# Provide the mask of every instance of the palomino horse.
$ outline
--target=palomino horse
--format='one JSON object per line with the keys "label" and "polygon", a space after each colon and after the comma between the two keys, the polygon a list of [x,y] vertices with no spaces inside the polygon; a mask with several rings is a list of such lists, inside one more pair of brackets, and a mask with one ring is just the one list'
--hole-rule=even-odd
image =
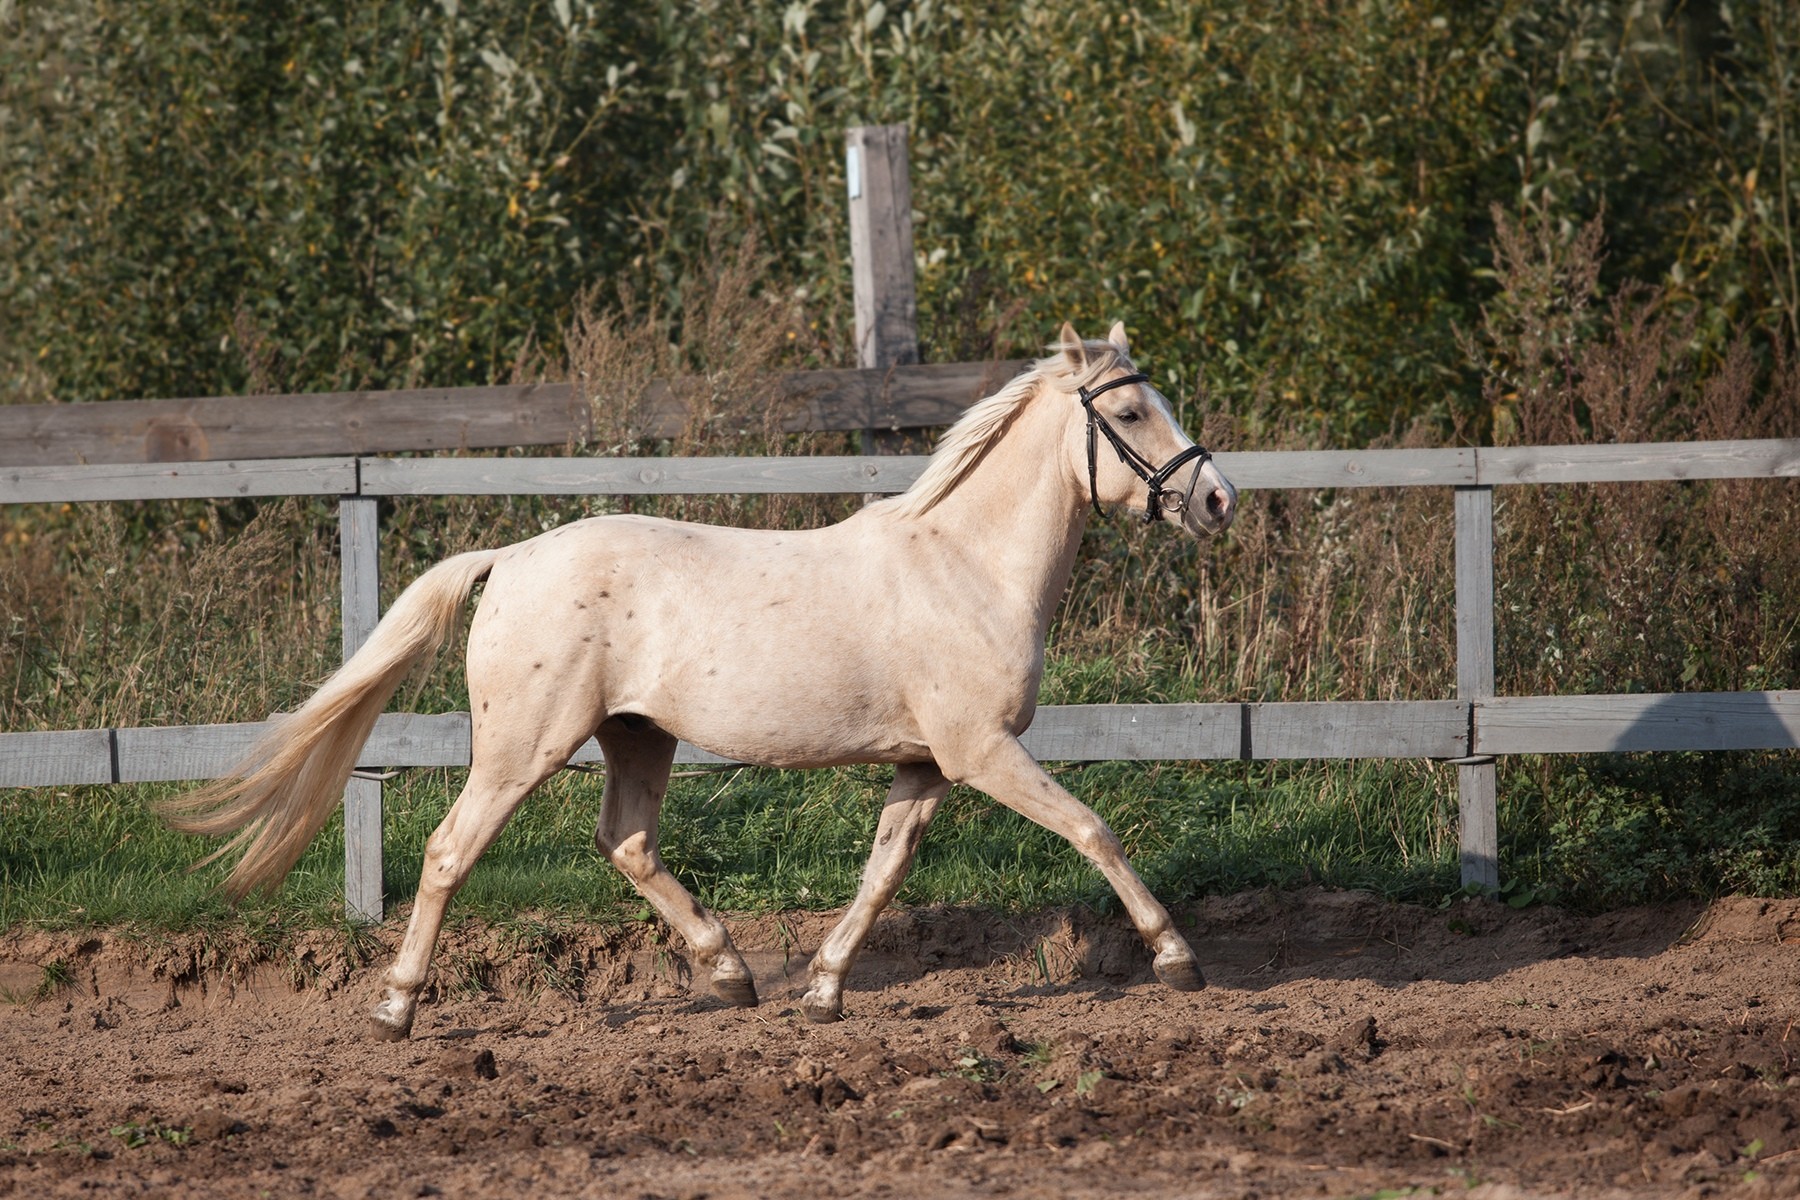
{"label": "palomino horse", "polygon": [[1068,840],[1108,878],[1152,952],[1157,977],[1179,991],[1203,987],[1200,965],[1103,820],[1052,780],[1017,740],[1034,716],[1048,626],[1069,580],[1090,505],[1125,505],[1198,534],[1222,531],[1234,520],[1235,490],[1176,424],[1168,403],[1132,365],[1122,324],[1103,342],[1084,342],[1065,324],[1060,349],[967,412],[948,433],[914,487],[826,528],[796,532],[710,527],[624,514],[582,520],[508,547],[457,554],[425,572],[397,599],[366,644],[295,713],[282,720],[237,775],[172,802],[169,819],[183,831],[237,835],[217,853],[244,849],[225,886],[233,896],[277,885],[339,802],[360,748],[397,685],[446,638],[475,584],[486,581],[467,639],[473,758],[465,787],[429,840],[411,920],[371,1019],[378,1037],[406,1038],[448,903],[519,804],[593,735],[604,752],[606,784],[594,842],[687,942],[720,997],[743,1006],[758,1002],[752,976],[722,923],[680,884],[659,859],[657,825],[678,738],[737,762],[785,768],[892,762],[896,771],[856,899],[813,957],[802,1009],[815,1022],[841,1017],[843,981],[877,916],[899,888],[927,826],[954,781],[969,784]]}

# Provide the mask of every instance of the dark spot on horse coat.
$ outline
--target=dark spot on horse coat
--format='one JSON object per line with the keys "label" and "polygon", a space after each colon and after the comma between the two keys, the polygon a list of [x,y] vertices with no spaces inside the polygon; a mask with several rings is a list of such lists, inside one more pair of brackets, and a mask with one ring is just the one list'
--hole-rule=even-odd
{"label": "dark spot on horse coat", "polygon": [[533,663],[533,669],[540,669],[543,667],[543,663],[540,661]]}
{"label": "dark spot on horse coat", "polygon": [[635,614],[635,610],[628,610],[625,619],[630,620],[634,618]]}
{"label": "dark spot on horse coat", "polygon": [[606,598],[610,598],[611,593],[607,590],[603,589],[599,593],[599,597],[603,599]]}
{"label": "dark spot on horse coat", "polygon": [[489,707],[489,701],[484,700],[481,707],[483,712],[488,711]]}

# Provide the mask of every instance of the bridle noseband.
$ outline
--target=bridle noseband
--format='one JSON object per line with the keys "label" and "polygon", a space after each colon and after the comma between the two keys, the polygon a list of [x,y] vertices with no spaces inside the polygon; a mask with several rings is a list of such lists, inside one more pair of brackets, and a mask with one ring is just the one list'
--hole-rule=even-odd
{"label": "bridle noseband", "polygon": [[[1159,519],[1165,506],[1173,513],[1185,512],[1204,463],[1211,460],[1210,452],[1198,444],[1187,447],[1159,469],[1130,446],[1094,406],[1094,399],[1110,389],[1149,382],[1151,377],[1140,372],[1113,379],[1094,388],[1078,387],[1079,399],[1087,414],[1087,460],[1091,503],[1096,514],[1105,517],[1097,496],[1096,430],[1103,433],[1120,458],[1148,487],[1145,522],[1152,523]],[[1186,492],[1165,488],[1165,484],[1177,469],[1193,460],[1198,460]]]}

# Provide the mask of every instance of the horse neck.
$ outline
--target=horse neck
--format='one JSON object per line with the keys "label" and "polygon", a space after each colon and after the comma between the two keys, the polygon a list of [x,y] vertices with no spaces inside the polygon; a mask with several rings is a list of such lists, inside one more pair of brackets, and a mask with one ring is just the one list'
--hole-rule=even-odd
{"label": "horse neck", "polygon": [[978,463],[923,519],[954,529],[958,542],[1006,594],[1016,599],[1034,598],[1039,636],[1045,631],[1069,580],[1087,516],[1085,486],[1077,489],[1066,468],[1062,445],[1068,414],[1057,412],[1058,402],[1075,403],[1053,391],[1027,400],[1004,432],[988,448]]}

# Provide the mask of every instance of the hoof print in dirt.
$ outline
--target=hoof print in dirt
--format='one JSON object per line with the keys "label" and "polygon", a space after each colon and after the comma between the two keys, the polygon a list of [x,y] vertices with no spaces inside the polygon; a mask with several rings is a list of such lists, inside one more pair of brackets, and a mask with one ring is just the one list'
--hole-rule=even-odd
{"label": "hoof print in dirt", "polygon": [[467,1080],[494,1080],[499,1074],[496,1059],[491,1049],[483,1048],[478,1050],[459,1049],[446,1052],[436,1060],[437,1071],[447,1078]]}

